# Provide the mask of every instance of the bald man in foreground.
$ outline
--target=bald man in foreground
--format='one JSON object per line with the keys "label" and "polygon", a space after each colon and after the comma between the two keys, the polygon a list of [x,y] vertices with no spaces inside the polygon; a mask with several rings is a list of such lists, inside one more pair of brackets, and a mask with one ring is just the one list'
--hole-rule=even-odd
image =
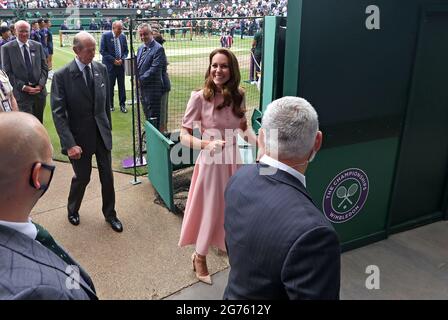
{"label": "bald man in foreground", "polygon": [[0,118],[0,186],[0,300],[7,299],[97,299],[93,284],[90,278],[65,250],[57,244],[48,232],[41,226],[32,222],[30,218],[30,213],[34,206],[50,185],[55,167],[52,164],[52,149],[48,134],[37,118],[29,114],[21,112],[1,112]]}
{"label": "bald man in foreground", "polygon": [[93,60],[96,48],[96,40],[88,33],[83,31],[76,34],[73,41],[73,49],[76,55],[74,60],[56,72],[53,77],[51,92],[51,105],[53,118],[60,140],[62,148],[62,153],[68,155],[74,171],[68,199],[68,221],[75,226],[80,224],[79,210],[87,186],[89,182],[92,169],[92,158],[95,154],[101,183],[103,204],[102,208],[103,214],[106,220],[115,232],[122,232],[123,228],[115,210],[115,195],[113,175],[111,163],[111,154],[112,144],[110,102],[108,76],[105,66]]}

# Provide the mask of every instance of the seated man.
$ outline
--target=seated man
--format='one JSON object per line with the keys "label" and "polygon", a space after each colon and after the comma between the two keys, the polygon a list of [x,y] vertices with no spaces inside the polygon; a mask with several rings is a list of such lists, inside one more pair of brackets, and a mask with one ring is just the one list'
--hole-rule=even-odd
{"label": "seated man", "polygon": [[97,299],[92,281],[85,271],[70,256],[63,248],[58,245],[47,231],[41,226],[32,222],[29,214],[39,199],[49,187],[55,167],[52,163],[52,148],[49,137],[45,129],[35,117],[26,113],[18,112],[0,112],[0,119],[0,187],[0,300],[7,299]]}

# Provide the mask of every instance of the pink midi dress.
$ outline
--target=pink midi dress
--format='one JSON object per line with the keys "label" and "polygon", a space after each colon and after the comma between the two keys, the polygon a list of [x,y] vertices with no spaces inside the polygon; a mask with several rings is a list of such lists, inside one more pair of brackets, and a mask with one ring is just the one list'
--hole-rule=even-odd
{"label": "pink midi dress", "polygon": [[199,127],[202,134],[202,139],[207,140],[218,139],[227,141],[222,152],[215,154],[206,149],[201,150],[196,162],[193,173],[184,215],[180,238],[179,246],[195,244],[197,253],[206,256],[211,245],[225,251],[224,212],[224,194],[226,185],[230,177],[237,171],[241,164],[241,160],[237,143],[237,130],[246,126],[246,117],[239,118],[233,114],[231,107],[225,107],[219,110],[215,107],[223,102],[223,95],[217,94],[212,102],[205,101],[202,90],[192,93],[183,119],[182,126],[189,129]]}

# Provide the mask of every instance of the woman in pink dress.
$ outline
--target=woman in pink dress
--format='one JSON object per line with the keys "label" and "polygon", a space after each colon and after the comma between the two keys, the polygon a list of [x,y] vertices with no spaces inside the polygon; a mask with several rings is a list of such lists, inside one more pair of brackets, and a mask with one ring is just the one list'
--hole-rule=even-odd
{"label": "woman in pink dress", "polygon": [[[206,256],[211,245],[218,247],[221,251],[226,251],[224,237],[224,191],[229,178],[234,174],[241,164],[241,160],[237,143],[237,134],[241,135],[251,143],[256,143],[256,138],[251,128],[248,128],[245,112],[245,106],[244,91],[239,87],[240,81],[240,73],[237,57],[229,50],[222,47],[213,51],[210,55],[210,64],[207,70],[203,89],[192,93],[183,119],[181,133],[181,141],[184,145],[201,150],[195,165],[185,210],[179,244],[181,246],[194,244],[196,247],[192,257],[193,270],[200,281],[212,284],[206,262]],[[203,137],[193,137],[193,130],[197,126]]]}

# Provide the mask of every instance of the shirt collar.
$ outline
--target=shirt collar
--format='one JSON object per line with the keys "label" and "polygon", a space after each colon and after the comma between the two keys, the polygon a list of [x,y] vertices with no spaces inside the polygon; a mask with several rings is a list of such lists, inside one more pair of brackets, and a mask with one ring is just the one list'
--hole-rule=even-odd
{"label": "shirt collar", "polygon": [[[83,72],[83,71],[86,66],[85,64],[80,61],[77,57],[75,57],[75,61],[80,71]],[[92,63],[89,63],[88,65],[92,71]]]}
{"label": "shirt collar", "polygon": [[23,45],[26,45],[29,49],[29,41],[28,41],[25,43],[22,42],[18,39],[20,38],[16,38],[17,41],[21,49]]}
{"label": "shirt collar", "polygon": [[27,236],[34,240],[36,238],[37,234],[37,229],[35,225],[31,222],[31,217],[30,219],[29,217],[28,222],[12,222],[8,221],[0,220],[0,225],[6,226]]}
{"label": "shirt collar", "polygon": [[263,155],[259,162],[261,162],[265,164],[278,169],[286,172],[292,175],[296,178],[306,187],[306,178],[303,174],[289,166],[270,157],[266,155]]}

